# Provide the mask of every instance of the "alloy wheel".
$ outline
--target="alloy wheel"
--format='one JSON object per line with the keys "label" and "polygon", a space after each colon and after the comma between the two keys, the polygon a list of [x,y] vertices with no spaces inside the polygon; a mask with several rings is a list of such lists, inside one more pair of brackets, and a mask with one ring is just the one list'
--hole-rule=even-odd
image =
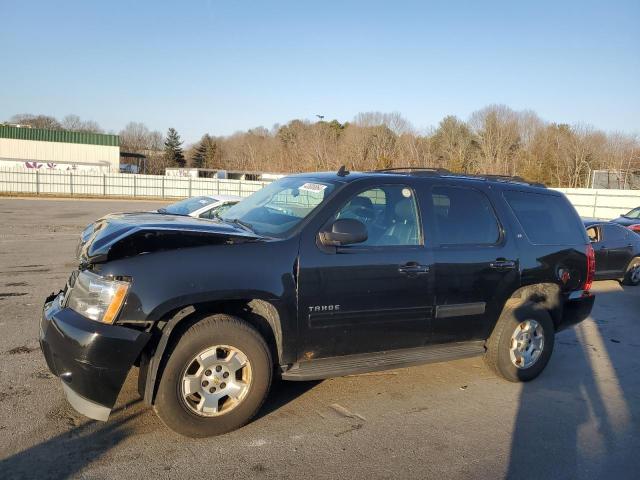
{"label": "alloy wheel", "polygon": [[243,352],[234,347],[226,345],[219,345],[209,347],[198,354],[188,363],[182,374],[180,386],[181,397],[188,409],[195,414],[208,417],[222,415],[237,407],[247,395],[251,384],[252,369],[247,357]]}
{"label": "alloy wheel", "polygon": [[511,361],[513,365],[520,369],[525,369],[534,365],[540,357],[544,348],[544,331],[541,325],[535,320],[525,320],[517,326],[511,337],[510,354]]}

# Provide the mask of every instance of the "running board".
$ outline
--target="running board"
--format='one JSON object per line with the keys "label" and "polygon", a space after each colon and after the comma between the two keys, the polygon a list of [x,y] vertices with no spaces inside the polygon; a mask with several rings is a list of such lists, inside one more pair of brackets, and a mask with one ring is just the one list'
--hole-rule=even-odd
{"label": "running board", "polygon": [[472,342],[450,343],[415,348],[324,358],[296,363],[282,373],[282,378],[286,380],[297,380],[301,381],[325,379],[333,377],[406,367],[414,365],[441,362],[482,355],[485,351],[484,341],[476,341]]}

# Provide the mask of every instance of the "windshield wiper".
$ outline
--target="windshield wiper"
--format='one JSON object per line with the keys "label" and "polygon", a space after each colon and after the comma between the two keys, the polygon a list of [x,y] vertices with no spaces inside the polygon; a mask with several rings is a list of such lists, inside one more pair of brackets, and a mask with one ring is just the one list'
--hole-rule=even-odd
{"label": "windshield wiper", "polygon": [[[233,218],[235,219],[222,219],[228,221],[236,225],[238,225],[245,229],[245,230],[255,234],[253,227],[250,223],[246,222],[243,221],[238,218]],[[223,217],[218,217],[221,218]]]}

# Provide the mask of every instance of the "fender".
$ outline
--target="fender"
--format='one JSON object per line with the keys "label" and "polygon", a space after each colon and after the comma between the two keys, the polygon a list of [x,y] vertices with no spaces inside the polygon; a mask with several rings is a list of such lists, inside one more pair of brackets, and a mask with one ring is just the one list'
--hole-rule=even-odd
{"label": "fender", "polygon": [[[233,314],[238,312],[228,310],[211,308],[211,302],[203,308],[199,304],[188,305],[180,309],[168,319],[160,331],[160,336],[153,352],[142,352],[140,363],[140,370],[138,380],[138,389],[146,404],[153,405],[157,389],[158,380],[161,376],[164,362],[164,354],[174,331],[187,323],[197,322],[201,318],[218,311]],[[283,315],[272,302],[261,299],[244,300],[226,298],[228,302],[240,302],[250,309],[250,312],[245,312],[238,315],[256,327],[267,338],[268,342],[275,347],[274,356],[278,364],[289,363],[295,356],[295,340],[297,332],[294,323],[285,321],[293,317]],[[284,327],[290,331],[283,342],[283,317],[285,320]],[[250,313],[262,321],[246,318]]]}

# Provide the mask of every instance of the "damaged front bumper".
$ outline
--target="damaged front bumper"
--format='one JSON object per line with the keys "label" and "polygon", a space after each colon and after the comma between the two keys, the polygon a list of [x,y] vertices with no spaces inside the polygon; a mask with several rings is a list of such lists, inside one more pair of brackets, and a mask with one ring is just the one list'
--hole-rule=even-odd
{"label": "damaged front bumper", "polygon": [[50,371],[61,379],[65,393],[70,404],[80,413],[90,418],[103,421],[107,420],[127,375],[131,367],[148,341],[151,334],[122,326],[104,324],[88,319],[74,311],[61,305],[62,293],[47,298],[40,323],[39,342]]}

